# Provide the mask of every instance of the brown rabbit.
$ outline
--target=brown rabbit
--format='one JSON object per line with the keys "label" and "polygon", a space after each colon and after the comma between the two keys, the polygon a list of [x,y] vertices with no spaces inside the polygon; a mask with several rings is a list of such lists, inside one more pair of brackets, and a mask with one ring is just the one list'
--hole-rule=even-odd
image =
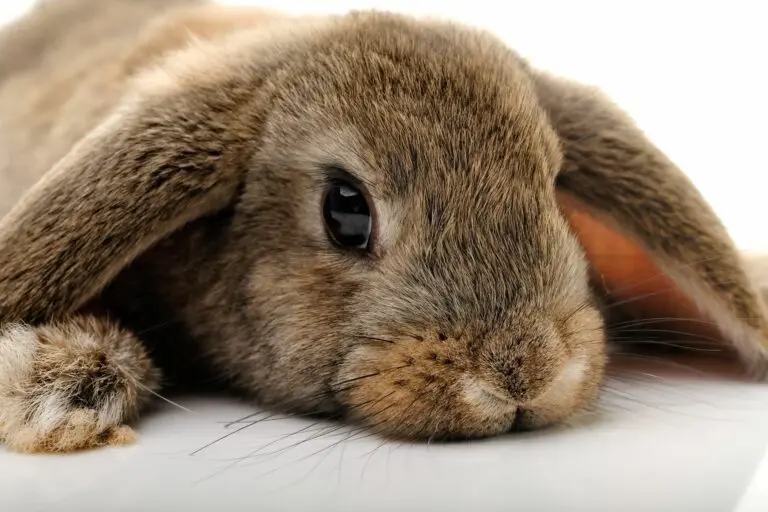
{"label": "brown rabbit", "polygon": [[586,213],[634,245],[721,333],[759,377],[764,375],[768,335],[765,308],[724,228],[689,180],[611,103],[593,90],[538,73],[492,35],[452,23],[374,12],[300,19],[255,8],[220,7],[194,0],[61,0],[44,2],[0,33],[0,303],[0,435],[13,450],[64,451],[130,440],[133,432],[126,426],[163,382],[224,382],[269,408],[292,413],[325,414],[356,422],[384,435],[414,439],[486,436],[563,421],[584,408],[597,394],[607,357],[602,297],[589,281],[606,259],[579,215]]}

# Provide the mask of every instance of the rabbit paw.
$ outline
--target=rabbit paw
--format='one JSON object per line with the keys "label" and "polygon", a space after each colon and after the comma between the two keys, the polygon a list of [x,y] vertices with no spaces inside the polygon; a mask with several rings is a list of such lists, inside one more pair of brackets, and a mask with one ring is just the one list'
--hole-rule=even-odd
{"label": "rabbit paw", "polygon": [[0,439],[14,450],[26,452],[67,452],[107,445],[128,443],[134,439],[133,431],[124,424],[135,416],[153,388],[157,387],[159,375],[139,341],[130,333],[104,320],[93,317],[76,317],[59,324],[37,327],[14,325],[0,329]]}

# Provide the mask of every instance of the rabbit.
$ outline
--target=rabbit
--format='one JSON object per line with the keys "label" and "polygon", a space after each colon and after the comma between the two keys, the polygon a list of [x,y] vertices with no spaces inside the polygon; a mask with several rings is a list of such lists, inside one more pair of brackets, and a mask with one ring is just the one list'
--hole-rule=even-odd
{"label": "rabbit", "polygon": [[229,7],[198,0],[57,0],[42,2],[0,32],[0,336],[0,438],[9,449],[24,452],[66,452],[133,441],[135,422],[157,393],[172,386],[224,387],[269,410],[335,418],[388,438],[419,441],[476,438],[560,424],[579,416],[598,397],[609,355],[611,312],[632,309],[621,293],[622,273],[608,265],[621,245],[678,291],[679,298],[714,325],[754,378],[765,379],[768,323],[760,282],[711,207],[679,168],[652,144],[628,116],[599,90],[536,69],[491,33],[455,22],[372,10],[320,16],[297,16],[256,7]]}

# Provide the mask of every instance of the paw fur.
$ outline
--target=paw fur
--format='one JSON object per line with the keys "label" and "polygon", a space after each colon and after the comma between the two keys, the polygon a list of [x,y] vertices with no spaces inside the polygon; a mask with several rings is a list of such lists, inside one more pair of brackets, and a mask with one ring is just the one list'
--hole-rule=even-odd
{"label": "paw fur", "polygon": [[138,340],[130,333],[105,320],[93,317],[76,317],[61,323],[37,327],[22,325],[7,326],[0,331],[0,439],[14,450],[26,452],[64,452],[115,444],[124,444],[134,439],[133,431],[124,424],[135,417],[151,391],[158,386],[159,375]]}

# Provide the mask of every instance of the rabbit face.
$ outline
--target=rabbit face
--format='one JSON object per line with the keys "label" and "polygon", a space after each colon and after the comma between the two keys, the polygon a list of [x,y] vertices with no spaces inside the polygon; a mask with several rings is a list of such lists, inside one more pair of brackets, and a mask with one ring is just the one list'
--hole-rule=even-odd
{"label": "rabbit face", "polygon": [[594,396],[604,364],[602,319],[592,302],[584,256],[557,208],[553,183],[561,159],[556,137],[538,105],[525,71],[514,55],[483,34],[457,32],[444,55],[431,49],[444,32],[402,24],[396,34],[372,21],[345,30],[346,44],[329,44],[293,61],[271,90],[268,113],[225,239],[227,263],[216,262],[218,269],[245,269],[213,287],[218,303],[244,304],[236,313],[195,314],[192,321],[208,325],[210,338],[227,338],[213,349],[221,365],[238,375],[238,380],[266,403],[294,412],[329,412],[347,415],[387,434],[412,438],[491,435],[519,427],[535,427],[566,419]]}

